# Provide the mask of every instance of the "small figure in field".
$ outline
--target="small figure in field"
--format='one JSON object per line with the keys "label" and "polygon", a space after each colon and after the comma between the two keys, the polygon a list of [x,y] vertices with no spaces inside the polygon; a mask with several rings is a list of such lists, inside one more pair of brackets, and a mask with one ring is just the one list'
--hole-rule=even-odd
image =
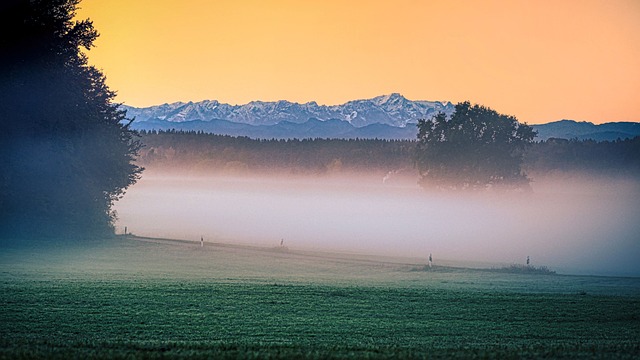
{"label": "small figure in field", "polygon": [[530,264],[530,258],[528,255],[527,258],[526,263],[528,267]]}
{"label": "small figure in field", "polygon": [[432,254],[430,253],[428,261],[429,268],[432,268]]}
{"label": "small figure in field", "polygon": [[281,239],[280,246],[281,248],[284,247],[283,243],[283,239]]}
{"label": "small figure in field", "polygon": [[125,225],[124,231],[124,235],[128,235],[127,228]]}
{"label": "small figure in field", "polygon": [[200,244],[201,242],[201,247],[205,246],[204,245],[204,241],[202,236],[201,235]]}

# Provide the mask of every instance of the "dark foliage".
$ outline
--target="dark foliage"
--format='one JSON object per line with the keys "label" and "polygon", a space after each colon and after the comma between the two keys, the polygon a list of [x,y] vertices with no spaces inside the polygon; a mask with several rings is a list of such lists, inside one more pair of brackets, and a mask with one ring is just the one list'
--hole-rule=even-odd
{"label": "dark foliage", "polygon": [[[139,163],[151,169],[192,173],[251,173],[272,172],[319,175],[337,173],[384,173],[401,169],[412,170],[416,141],[398,140],[380,140],[362,139],[358,140],[322,139],[262,140],[196,132],[169,131],[141,131],[141,140],[145,147],[140,151]],[[636,177],[640,176],[640,137],[612,142],[605,142],[551,139],[526,146],[522,167],[535,180],[550,175],[564,174],[568,176],[575,173],[599,176],[625,176]]]}
{"label": "dark foliage", "polygon": [[499,268],[493,268],[489,271],[508,273],[523,274],[531,274],[550,275],[554,275],[557,273],[551,270],[545,266],[538,266],[538,267],[530,265],[512,264],[512,265]]}
{"label": "dark foliage", "polygon": [[561,139],[552,138],[534,144],[528,148],[525,157],[525,164],[528,172],[533,173],[537,176],[554,175],[570,172],[575,173],[621,175],[635,177],[640,176],[640,136],[631,139],[599,142],[593,140]]}
{"label": "dark foliage", "polygon": [[522,188],[528,186],[528,179],[521,169],[525,147],[533,141],[536,132],[529,126],[518,123],[515,117],[503,115],[487,107],[463,102],[456,105],[454,114],[448,119],[443,112],[428,120],[419,120],[416,164],[421,176],[422,186],[444,189],[468,189],[475,190],[494,187]]}
{"label": "dark foliage", "polygon": [[87,64],[87,59],[81,48],[89,49],[98,35],[89,20],[72,21],[79,0],[52,0],[18,1],[14,0],[3,3],[0,17],[5,29],[0,36],[1,55],[0,72],[0,118],[2,125],[0,136],[0,235],[4,238],[14,237],[83,235],[110,232],[113,218],[111,206],[138,177],[141,169],[133,163],[139,143],[125,121],[125,115],[112,101],[115,94],[106,86],[104,75],[97,69]]}
{"label": "dark foliage", "polygon": [[411,157],[415,142],[394,140],[330,139],[257,140],[246,137],[236,137],[198,132],[169,131],[141,131],[141,139],[145,146],[141,152],[140,163],[149,168],[186,172],[229,173],[267,173],[276,172],[292,174],[311,174],[318,175],[345,172],[387,172],[395,170],[412,168]]}

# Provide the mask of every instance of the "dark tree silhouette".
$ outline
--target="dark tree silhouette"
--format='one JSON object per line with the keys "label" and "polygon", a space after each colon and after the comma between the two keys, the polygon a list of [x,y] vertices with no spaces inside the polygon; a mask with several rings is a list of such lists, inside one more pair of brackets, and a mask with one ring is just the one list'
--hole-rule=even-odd
{"label": "dark tree silhouette", "polygon": [[89,20],[73,21],[79,0],[8,0],[0,4],[0,17],[5,29],[0,36],[0,173],[0,238],[39,236],[79,236],[112,233],[113,213],[111,209],[113,202],[122,196],[126,188],[137,181],[142,170],[133,163],[140,146],[135,132],[130,130],[124,114],[112,100],[116,94],[106,86],[104,74],[89,64],[81,48],[90,49],[98,34]]}
{"label": "dark tree silhouette", "polygon": [[421,184],[428,188],[433,187],[443,189],[463,189],[476,190],[490,188],[527,188],[529,181],[521,169],[525,147],[533,141],[536,132],[527,124],[519,124],[515,117],[500,114],[489,108],[478,105],[472,105],[468,102],[457,103],[451,118],[447,119],[444,113],[440,113],[430,120],[418,120],[418,142],[416,148],[416,164],[421,176]]}
{"label": "dark tree silhouette", "polygon": [[528,148],[525,157],[525,166],[529,174],[538,178],[563,174],[563,176],[575,176],[579,174],[593,176],[624,176],[632,178],[640,178],[640,136],[630,139],[611,141],[603,141],[550,138],[544,141],[537,142]]}

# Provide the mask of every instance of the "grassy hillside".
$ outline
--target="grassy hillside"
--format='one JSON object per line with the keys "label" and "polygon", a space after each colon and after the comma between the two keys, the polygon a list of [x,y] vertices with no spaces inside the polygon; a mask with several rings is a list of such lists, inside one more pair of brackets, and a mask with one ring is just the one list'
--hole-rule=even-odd
{"label": "grassy hillside", "polygon": [[600,358],[604,357],[637,358],[640,351],[640,279],[494,273],[458,267],[435,266],[431,271],[413,259],[399,259],[240,246],[191,242],[121,238],[110,241],[61,246],[37,244],[6,247],[0,255],[0,358],[126,358],[206,358],[348,358],[501,357]]}

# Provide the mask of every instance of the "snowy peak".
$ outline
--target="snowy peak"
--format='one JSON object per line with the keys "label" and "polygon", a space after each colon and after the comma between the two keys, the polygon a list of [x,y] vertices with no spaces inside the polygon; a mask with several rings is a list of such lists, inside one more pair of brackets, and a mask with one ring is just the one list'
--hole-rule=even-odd
{"label": "snowy peak", "polygon": [[244,105],[234,105],[224,104],[214,100],[207,100],[199,102],[179,102],[142,108],[136,108],[123,105],[128,117],[135,117],[137,122],[141,122],[153,120],[163,120],[174,122],[224,120],[231,122],[253,125],[273,125],[285,121],[296,123],[305,123],[308,119],[313,118],[323,121],[334,119],[345,121],[356,127],[362,127],[378,123],[398,127],[404,127],[408,124],[416,123],[419,118],[428,118],[439,112],[444,112],[449,115],[454,111],[454,105],[449,102],[425,101],[410,101],[397,92],[368,99],[351,101],[344,104],[331,106],[319,105],[314,101],[302,104],[282,100],[274,102],[253,101]]}
{"label": "snowy peak", "polygon": [[372,99],[371,100],[375,105],[380,106],[387,104],[395,104],[402,103],[407,101],[408,100],[401,95],[402,94],[396,93],[391,93],[393,94],[379,96]]}
{"label": "snowy peak", "polygon": [[[418,119],[431,117],[439,112],[450,115],[456,107],[450,102],[426,101],[413,101],[395,93],[367,99],[350,101],[344,104],[328,106],[310,102],[302,104],[285,101],[270,102],[254,101],[244,105],[231,105],[212,100],[197,102],[178,102],[142,108],[138,108],[122,105],[129,118],[136,117],[132,127],[139,130],[165,130],[172,129],[192,131],[201,131],[236,136],[247,136],[257,138],[362,138],[397,139],[415,139],[417,132],[415,125]],[[562,120],[555,122],[532,126],[538,133],[536,140],[545,140],[550,138],[577,139],[592,139],[598,141],[632,138],[640,134],[640,123],[619,122],[596,125],[592,123]]]}

